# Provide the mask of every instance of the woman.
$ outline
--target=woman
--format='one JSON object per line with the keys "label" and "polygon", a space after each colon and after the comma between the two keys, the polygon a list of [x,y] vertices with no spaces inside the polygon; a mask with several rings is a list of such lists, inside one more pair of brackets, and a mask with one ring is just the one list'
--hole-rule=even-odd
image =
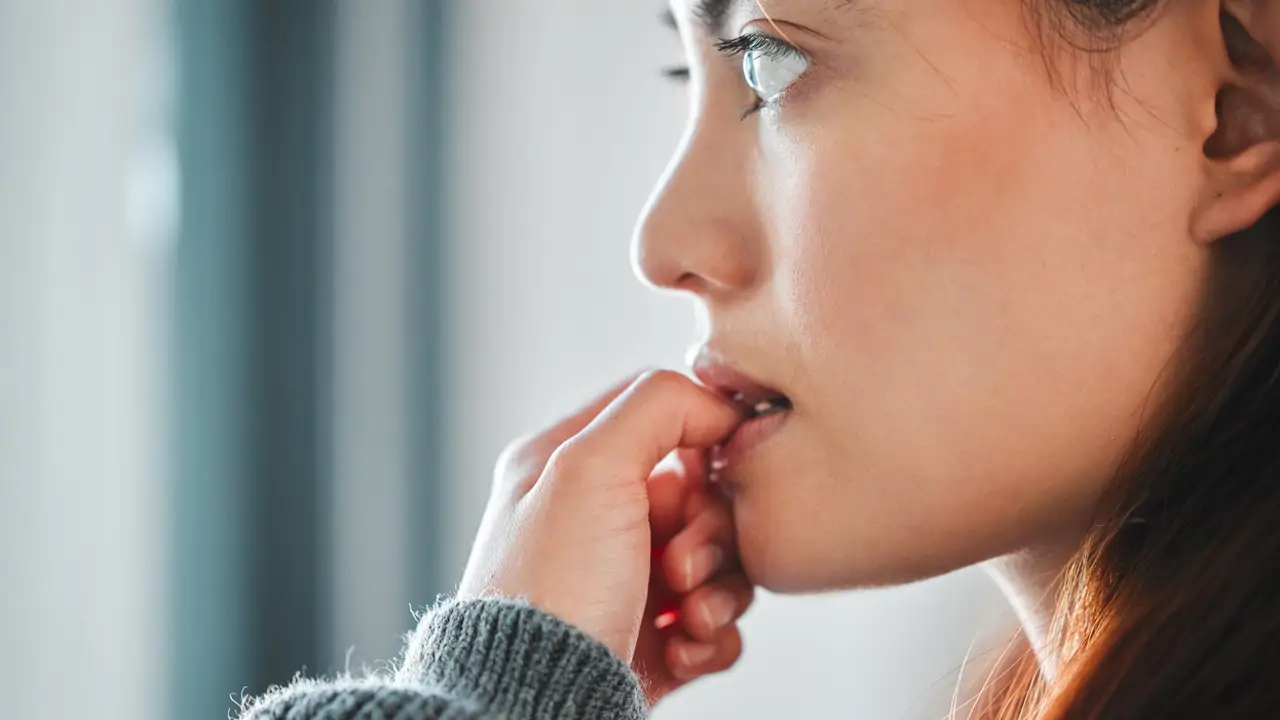
{"label": "woman", "polygon": [[[693,108],[689,130],[639,226],[634,261],[647,283],[694,296],[710,328],[690,379],[661,371],[621,385],[573,417],[514,448],[501,460],[490,504],[458,595],[425,615],[396,677],[289,686],[248,707],[246,717],[393,717],[636,718],[679,684],[732,665],[742,646],[733,622],[750,603],[753,584],[786,593],[904,583],[984,562],[1016,608],[1030,653],[1010,653],[982,690],[981,716],[993,718],[1280,717],[1280,685],[1262,676],[1280,646],[1280,255],[1275,208],[1280,196],[1280,0],[674,0],[671,14],[686,47]],[[683,463],[654,468],[675,450]]]}

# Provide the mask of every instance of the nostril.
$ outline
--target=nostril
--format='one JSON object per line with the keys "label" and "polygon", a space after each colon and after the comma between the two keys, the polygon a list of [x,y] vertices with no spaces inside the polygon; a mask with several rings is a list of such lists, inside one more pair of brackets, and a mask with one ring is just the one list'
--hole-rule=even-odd
{"label": "nostril", "polygon": [[673,289],[685,291],[696,294],[705,291],[706,285],[705,280],[695,273],[691,272],[683,272],[672,285]]}

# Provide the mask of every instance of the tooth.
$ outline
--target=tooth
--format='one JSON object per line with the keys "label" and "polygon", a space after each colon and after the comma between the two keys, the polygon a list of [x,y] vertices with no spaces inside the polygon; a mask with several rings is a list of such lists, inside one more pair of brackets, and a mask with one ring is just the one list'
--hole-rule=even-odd
{"label": "tooth", "polygon": [[757,414],[764,414],[774,407],[774,403],[771,401],[761,401],[755,405],[754,410]]}
{"label": "tooth", "polygon": [[728,465],[728,460],[721,458],[717,458],[711,462],[711,467],[712,471],[717,471],[724,470]]}
{"label": "tooth", "polygon": [[742,403],[745,399],[745,393],[740,391],[734,394],[732,398],[734,402]]}

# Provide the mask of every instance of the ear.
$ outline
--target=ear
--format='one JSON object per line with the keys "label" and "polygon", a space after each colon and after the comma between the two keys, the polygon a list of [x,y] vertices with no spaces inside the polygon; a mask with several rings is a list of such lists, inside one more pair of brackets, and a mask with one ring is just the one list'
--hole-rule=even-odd
{"label": "ear", "polygon": [[1197,209],[1192,230],[1198,240],[1211,241],[1251,227],[1280,202],[1280,27],[1280,0],[1223,0],[1220,16],[1221,36],[1228,64],[1216,102],[1217,128],[1204,147],[1209,173],[1204,195]]}

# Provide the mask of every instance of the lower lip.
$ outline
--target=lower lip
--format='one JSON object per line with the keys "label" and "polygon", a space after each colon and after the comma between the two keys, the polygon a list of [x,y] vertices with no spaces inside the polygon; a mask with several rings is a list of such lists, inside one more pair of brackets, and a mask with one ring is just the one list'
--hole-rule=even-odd
{"label": "lower lip", "polygon": [[752,452],[779,431],[789,418],[792,411],[788,410],[748,420],[741,424],[729,439],[722,447],[717,459],[726,467],[744,462]]}

